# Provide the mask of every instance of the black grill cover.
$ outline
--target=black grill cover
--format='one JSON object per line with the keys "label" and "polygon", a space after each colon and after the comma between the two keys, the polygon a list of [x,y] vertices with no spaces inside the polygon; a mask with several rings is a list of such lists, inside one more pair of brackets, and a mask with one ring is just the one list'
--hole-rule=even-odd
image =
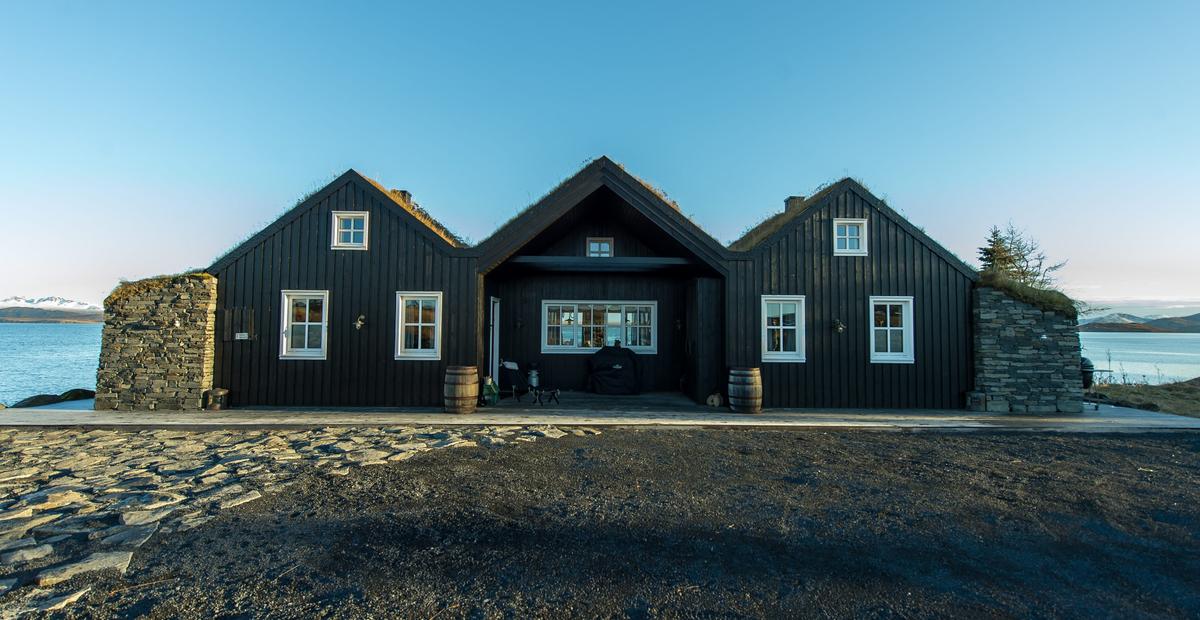
{"label": "black grill cover", "polygon": [[605,346],[591,356],[589,360],[588,390],[598,394],[627,395],[640,393],[639,376],[636,354],[631,350],[623,347]]}

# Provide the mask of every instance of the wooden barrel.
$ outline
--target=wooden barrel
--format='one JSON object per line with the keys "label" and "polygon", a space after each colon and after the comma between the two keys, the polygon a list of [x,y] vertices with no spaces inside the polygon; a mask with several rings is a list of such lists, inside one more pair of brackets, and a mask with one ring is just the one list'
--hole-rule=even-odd
{"label": "wooden barrel", "polygon": [[762,386],[760,368],[731,368],[729,373],[728,386],[729,406],[732,411],[742,413],[760,413],[762,409]]}
{"label": "wooden barrel", "polygon": [[478,400],[479,382],[477,366],[448,366],[446,373],[444,387],[444,410],[449,413],[464,414],[474,413],[476,409]]}

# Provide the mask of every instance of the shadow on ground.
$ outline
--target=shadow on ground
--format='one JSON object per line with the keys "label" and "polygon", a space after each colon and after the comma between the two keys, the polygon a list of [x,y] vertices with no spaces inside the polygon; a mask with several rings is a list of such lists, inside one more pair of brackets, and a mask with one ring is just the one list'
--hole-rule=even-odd
{"label": "shadow on ground", "polygon": [[289,489],[190,532],[163,537],[140,552],[125,582],[112,578],[89,596],[87,613],[103,617],[146,613],[156,617],[431,615],[446,617],[769,615],[884,617],[922,615],[1196,616],[1200,611],[1200,486],[1200,435],[1032,436],[1025,434],[943,434],[727,431],[613,431],[602,436],[495,449],[474,448],[434,452],[403,463],[357,470],[345,477],[313,476]]}

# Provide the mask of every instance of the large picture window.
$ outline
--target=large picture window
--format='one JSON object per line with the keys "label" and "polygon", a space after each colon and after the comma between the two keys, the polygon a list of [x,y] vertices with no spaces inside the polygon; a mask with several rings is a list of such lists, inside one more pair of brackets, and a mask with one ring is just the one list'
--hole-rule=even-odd
{"label": "large picture window", "polygon": [[283,309],[280,359],[325,359],[327,349],[328,305],[329,291],[307,291],[285,290],[282,294],[282,309]]}
{"label": "large picture window", "polygon": [[442,292],[397,292],[397,320],[396,359],[440,359]]}
{"label": "large picture window", "polygon": [[915,358],[913,348],[914,339],[913,322],[913,297],[870,297],[871,362],[875,363],[913,363]]}
{"label": "large picture window", "polygon": [[764,362],[804,362],[806,349],[805,345],[804,328],[805,296],[762,296],[762,358]]}
{"label": "large picture window", "polygon": [[657,302],[649,301],[559,301],[555,300],[542,302],[542,353],[588,353],[607,345],[613,345],[619,340],[623,346],[642,353],[657,353]]}

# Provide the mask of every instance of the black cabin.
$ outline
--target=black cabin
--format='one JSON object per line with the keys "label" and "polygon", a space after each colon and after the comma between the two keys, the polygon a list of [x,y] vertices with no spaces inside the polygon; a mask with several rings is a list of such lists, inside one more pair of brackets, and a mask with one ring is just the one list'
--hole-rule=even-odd
{"label": "black cabin", "polygon": [[607,158],[601,156],[476,246],[467,246],[413,202],[407,192],[387,189],[351,170],[214,263],[208,271],[218,279],[218,315],[214,386],[227,387],[238,406],[428,406],[440,404],[443,374],[449,365],[477,365],[482,374],[496,376],[500,358],[538,365],[544,382],[569,391],[585,389],[589,354],[617,340],[637,353],[640,384],[645,391],[681,391],[697,401],[723,389],[729,367],[761,367],[766,407],[961,407],[972,386],[970,293],[975,272],[851,179],[844,179],[808,198],[790,197],[781,211],[727,247],[708,235],[662,195]]}

